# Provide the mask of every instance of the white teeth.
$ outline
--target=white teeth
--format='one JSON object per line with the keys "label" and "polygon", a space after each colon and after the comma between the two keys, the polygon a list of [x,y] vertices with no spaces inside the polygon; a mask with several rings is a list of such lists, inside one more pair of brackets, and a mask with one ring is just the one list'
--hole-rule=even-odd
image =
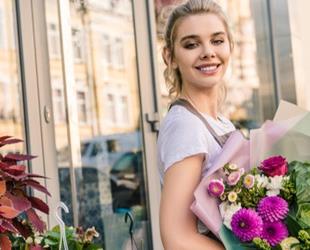
{"label": "white teeth", "polygon": [[204,72],[211,72],[215,70],[216,70],[217,66],[215,64],[214,66],[211,66],[203,67],[200,68],[198,69]]}

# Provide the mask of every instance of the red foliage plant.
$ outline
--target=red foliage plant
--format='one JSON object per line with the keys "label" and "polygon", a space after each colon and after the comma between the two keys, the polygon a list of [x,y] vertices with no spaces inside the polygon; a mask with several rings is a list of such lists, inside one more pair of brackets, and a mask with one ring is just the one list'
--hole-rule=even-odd
{"label": "red foliage plant", "polygon": [[[19,234],[26,238],[31,235],[36,231],[42,233],[45,229],[46,225],[39,217],[35,209],[47,214],[49,213],[49,207],[45,202],[38,198],[29,195],[26,190],[30,188],[40,191],[50,196],[50,192],[35,179],[40,178],[46,178],[46,177],[26,172],[26,166],[21,162],[30,160],[36,157],[30,155],[9,153],[5,155],[0,154],[0,249],[11,249],[11,243],[8,234],[10,233]],[[0,139],[0,147],[11,144],[22,142],[22,140],[16,139],[9,136],[2,136]],[[23,223],[26,219],[29,223]]]}

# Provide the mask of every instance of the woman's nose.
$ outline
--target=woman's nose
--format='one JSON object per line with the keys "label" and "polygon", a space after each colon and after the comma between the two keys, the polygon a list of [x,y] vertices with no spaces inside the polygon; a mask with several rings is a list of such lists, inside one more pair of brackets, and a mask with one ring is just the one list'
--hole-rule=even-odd
{"label": "woman's nose", "polygon": [[200,59],[211,58],[215,56],[215,52],[212,47],[213,46],[208,45],[204,45],[202,48],[201,55],[200,54]]}

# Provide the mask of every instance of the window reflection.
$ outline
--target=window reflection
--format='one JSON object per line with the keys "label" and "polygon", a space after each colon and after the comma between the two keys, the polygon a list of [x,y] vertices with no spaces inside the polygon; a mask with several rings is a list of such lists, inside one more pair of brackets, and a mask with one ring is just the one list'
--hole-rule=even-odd
{"label": "window reflection", "polygon": [[77,28],[73,28],[72,31],[72,36],[73,50],[74,60],[75,58],[76,62],[81,62],[79,61],[83,60],[83,50],[84,44],[82,30],[81,30]]}
{"label": "window reflection", "polygon": [[59,30],[57,29],[57,25],[54,23],[49,23],[48,26],[49,35],[48,37],[49,41],[48,42],[49,46],[49,50],[50,56],[51,57],[59,58],[60,56],[60,52],[59,35]]}
{"label": "window reflection", "polygon": [[[57,49],[56,45],[49,44],[51,72],[53,88],[53,99],[59,175],[61,194],[61,199],[72,208],[72,197],[76,195],[78,202],[78,222],[80,226],[87,227],[95,226],[100,235],[98,242],[106,249],[128,249],[130,242],[128,227],[124,221],[124,214],[129,211],[133,213],[136,219],[135,238],[137,242],[143,242],[144,249],[150,249],[148,230],[150,223],[147,215],[145,194],[144,187],[142,134],[139,129],[140,120],[139,97],[133,23],[131,0],[113,1],[108,0],[102,1],[90,0],[92,1],[70,1],[70,6],[74,77],[75,81],[74,88],[68,91],[75,91],[76,95],[78,135],[80,139],[80,148],[81,166],[70,166],[70,153],[69,142],[67,134],[68,122],[62,118],[66,109],[63,90],[66,89],[62,76],[61,58],[55,56]],[[54,42],[54,38],[60,40],[57,7],[55,1],[47,0],[46,11],[49,43]],[[72,215],[64,215],[66,224],[73,225]],[[76,178],[75,183],[70,183],[70,171],[74,171]],[[77,193],[70,193],[72,184],[76,185]],[[68,114],[70,120],[73,114]]]}
{"label": "window reflection", "polygon": [[[24,133],[23,110],[22,108],[23,102],[21,91],[22,92],[19,74],[18,53],[16,43],[17,43],[15,35],[16,30],[14,18],[14,12],[13,1],[0,0],[0,136],[7,135],[15,137],[15,138],[24,139]],[[3,150],[14,152],[22,152],[25,150],[23,143],[6,146]],[[8,153],[3,151],[1,153],[3,154]]]}

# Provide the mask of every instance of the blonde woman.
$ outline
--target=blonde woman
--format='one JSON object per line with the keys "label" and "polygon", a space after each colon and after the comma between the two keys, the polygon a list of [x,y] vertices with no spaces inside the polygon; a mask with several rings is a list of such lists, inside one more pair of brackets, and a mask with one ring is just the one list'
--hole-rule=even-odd
{"label": "blonde woman", "polygon": [[220,6],[212,0],[190,0],[173,9],[167,21],[165,32],[165,44],[163,55],[166,64],[165,77],[173,101],[169,111],[161,125],[158,140],[158,156],[161,181],[163,185],[160,212],[160,226],[162,241],[166,250],[209,250],[225,249],[220,242],[209,236],[207,229],[198,227],[197,219],[190,209],[193,199],[193,193],[205,172],[219,153],[229,134],[235,129],[232,123],[220,114],[220,106],[224,98],[223,83],[223,78],[229,62],[233,46],[231,34],[224,14]]}

